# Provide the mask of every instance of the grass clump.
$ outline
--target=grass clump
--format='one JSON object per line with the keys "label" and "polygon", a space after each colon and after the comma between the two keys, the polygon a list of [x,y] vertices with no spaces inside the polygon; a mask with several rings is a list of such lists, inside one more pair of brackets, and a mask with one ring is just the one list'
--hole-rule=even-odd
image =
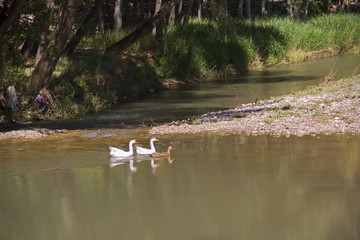
{"label": "grass clump", "polygon": [[285,105],[282,107],[282,110],[290,110],[291,109],[291,105],[289,104]]}
{"label": "grass clump", "polygon": [[266,118],[266,120],[265,118],[263,122],[267,124],[270,124],[274,122],[274,119],[272,118]]}
{"label": "grass clump", "polygon": [[236,113],[231,116],[233,118],[244,118],[248,115],[247,114],[243,112],[238,112],[240,113]]}

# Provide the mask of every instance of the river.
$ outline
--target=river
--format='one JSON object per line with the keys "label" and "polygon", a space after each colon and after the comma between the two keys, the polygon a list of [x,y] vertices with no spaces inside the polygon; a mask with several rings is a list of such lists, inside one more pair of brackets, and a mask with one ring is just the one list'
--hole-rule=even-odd
{"label": "river", "polygon": [[155,144],[158,151],[165,151],[170,144],[175,148],[170,157],[153,161],[150,157],[137,155],[121,161],[109,157],[108,146],[113,145],[127,150],[129,140],[136,138],[142,146],[149,147],[148,128],[140,126],[190,117],[207,111],[226,108],[253,101],[300,90],[318,83],[333,70],[337,74],[334,78],[351,75],[360,62],[360,55],[317,60],[306,63],[282,66],[254,72],[241,76],[188,86],[179,89],[156,93],[141,100],[129,103],[107,112],[69,121],[55,122],[57,126],[75,130],[37,140],[8,140],[0,142],[0,239],[14,240],[65,239],[268,239],[358,239],[360,235],[360,136],[339,135],[333,136],[276,138],[265,136],[224,135],[216,134],[201,136],[156,136],[161,140]]}

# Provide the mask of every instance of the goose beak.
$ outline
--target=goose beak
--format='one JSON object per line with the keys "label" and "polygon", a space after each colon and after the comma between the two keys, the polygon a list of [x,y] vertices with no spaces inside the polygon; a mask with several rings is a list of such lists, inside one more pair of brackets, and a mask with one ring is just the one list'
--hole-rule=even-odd
{"label": "goose beak", "polygon": [[156,137],[154,141],[159,141]]}
{"label": "goose beak", "polygon": [[136,139],[134,139],[136,144],[137,143],[138,143]]}

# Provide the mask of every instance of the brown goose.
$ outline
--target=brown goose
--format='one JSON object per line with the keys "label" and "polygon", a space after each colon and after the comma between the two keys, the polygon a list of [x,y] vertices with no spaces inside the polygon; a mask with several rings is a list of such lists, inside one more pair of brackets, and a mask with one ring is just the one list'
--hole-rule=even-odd
{"label": "brown goose", "polygon": [[156,157],[154,158],[162,157],[166,157],[170,156],[170,151],[175,149],[171,146],[169,146],[167,152],[156,152],[149,155],[152,157]]}

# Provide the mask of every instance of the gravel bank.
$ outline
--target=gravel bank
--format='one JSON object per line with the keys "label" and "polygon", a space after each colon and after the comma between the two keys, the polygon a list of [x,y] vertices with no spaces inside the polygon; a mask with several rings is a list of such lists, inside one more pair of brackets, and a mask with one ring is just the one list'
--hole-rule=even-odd
{"label": "gravel bank", "polygon": [[64,131],[62,130],[54,130],[43,128],[36,128],[32,129],[20,130],[15,130],[4,132],[0,132],[0,140],[9,139],[15,139],[19,138],[24,139],[36,139],[41,138],[47,136],[51,134],[57,133],[61,133]]}
{"label": "gravel bank", "polygon": [[311,86],[307,90],[276,98],[255,103],[244,104],[233,109],[222,111],[207,113],[197,118],[178,121],[152,128],[150,134],[192,134],[225,133],[236,134],[259,135],[267,134],[273,136],[291,136],[343,134],[360,134],[360,75],[349,79],[344,79],[317,86]]}

